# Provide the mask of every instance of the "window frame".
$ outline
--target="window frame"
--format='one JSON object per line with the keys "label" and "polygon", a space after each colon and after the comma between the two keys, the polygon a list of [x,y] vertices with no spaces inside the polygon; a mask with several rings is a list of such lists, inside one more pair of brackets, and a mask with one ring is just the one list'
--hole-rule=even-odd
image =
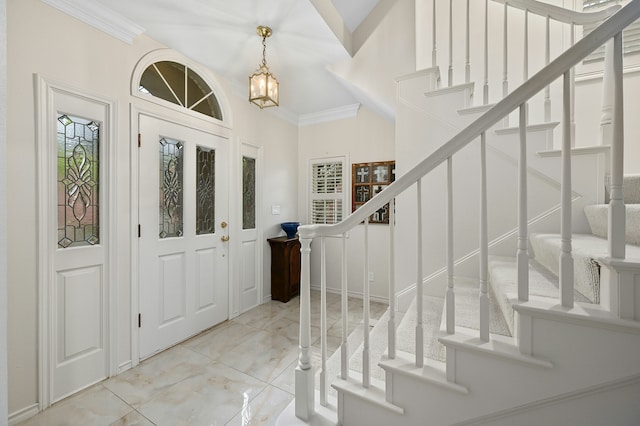
{"label": "window frame", "polygon": [[[308,181],[307,191],[308,199],[308,224],[329,224],[338,223],[346,218],[348,214],[348,200],[350,200],[350,193],[351,183],[350,174],[347,169],[348,161],[347,155],[338,156],[315,158],[309,160],[307,173]],[[326,164],[326,165],[340,162],[342,171],[341,183],[342,191],[330,193],[318,193],[314,192],[314,188],[313,169],[315,165]],[[315,210],[313,205],[315,200],[333,200],[341,202],[341,217],[338,222],[326,223],[326,213],[324,222],[314,222],[315,215],[314,214]]]}

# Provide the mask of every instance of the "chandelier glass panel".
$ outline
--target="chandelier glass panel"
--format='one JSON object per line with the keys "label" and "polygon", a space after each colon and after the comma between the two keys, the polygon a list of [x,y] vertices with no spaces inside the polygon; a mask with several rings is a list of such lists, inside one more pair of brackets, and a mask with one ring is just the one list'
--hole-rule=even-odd
{"label": "chandelier glass panel", "polygon": [[271,107],[279,105],[279,83],[276,78],[269,70],[266,60],[266,38],[272,34],[272,30],[268,27],[264,26],[258,26],[256,30],[258,35],[262,37],[263,52],[262,53],[262,62],[258,69],[249,77],[249,101],[257,105],[261,108]]}

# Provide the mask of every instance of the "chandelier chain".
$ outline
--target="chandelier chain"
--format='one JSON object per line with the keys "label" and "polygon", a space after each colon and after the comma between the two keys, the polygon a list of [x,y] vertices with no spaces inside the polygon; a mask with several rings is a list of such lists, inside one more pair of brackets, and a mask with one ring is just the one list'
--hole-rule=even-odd
{"label": "chandelier chain", "polygon": [[262,42],[263,48],[263,54],[262,65],[263,67],[267,67],[266,62],[266,36],[263,36]]}

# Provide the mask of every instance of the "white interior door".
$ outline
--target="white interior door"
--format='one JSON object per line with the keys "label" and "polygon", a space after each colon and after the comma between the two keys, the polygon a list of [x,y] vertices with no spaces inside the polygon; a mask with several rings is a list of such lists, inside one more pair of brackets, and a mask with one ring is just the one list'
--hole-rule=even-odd
{"label": "white interior door", "polygon": [[140,227],[139,251],[140,325],[140,357],[144,358],[173,345],[228,318],[228,206],[228,140],[214,135],[147,116],[140,115],[141,145],[139,155],[139,205]]}
{"label": "white interior door", "polygon": [[48,128],[56,134],[45,150],[53,167],[47,185],[53,197],[49,199],[50,217],[55,223],[50,224],[48,233],[56,239],[51,238],[48,249],[52,254],[52,279],[41,296],[49,295],[49,316],[51,379],[51,403],[107,377],[109,373],[109,362],[108,267],[108,253],[111,231],[109,226],[108,197],[110,190],[108,186],[109,105],[64,91],[51,90],[50,94],[55,111],[51,118],[55,125]]}
{"label": "white interior door", "polygon": [[261,303],[262,271],[262,244],[261,229],[257,212],[260,211],[260,179],[261,163],[260,148],[242,143],[242,177],[241,182],[242,188],[241,201],[242,221],[240,235],[240,242],[241,246],[239,275],[240,279],[239,298],[239,310],[243,312]]}

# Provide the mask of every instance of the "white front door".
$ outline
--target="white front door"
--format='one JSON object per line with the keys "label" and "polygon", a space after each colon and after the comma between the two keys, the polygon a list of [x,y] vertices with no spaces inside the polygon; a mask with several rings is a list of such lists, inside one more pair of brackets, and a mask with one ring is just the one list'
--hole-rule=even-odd
{"label": "white front door", "polygon": [[228,318],[228,172],[228,139],[140,114],[139,126],[141,138],[139,157],[139,217],[140,227],[139,250],[140,326],[140,357],[144,358],[169,347]]}

